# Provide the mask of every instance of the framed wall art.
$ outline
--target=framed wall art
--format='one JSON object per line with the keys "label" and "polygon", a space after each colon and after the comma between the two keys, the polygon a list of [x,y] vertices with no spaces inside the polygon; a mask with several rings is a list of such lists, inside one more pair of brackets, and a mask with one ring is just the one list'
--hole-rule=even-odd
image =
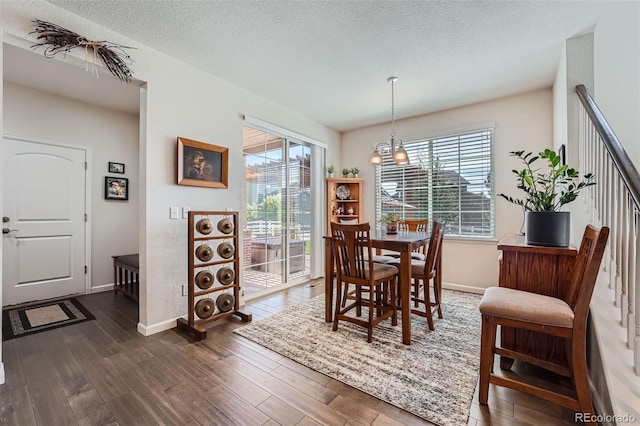
{"label": "framed wall art", "polygon": [[178,136],[177,141],[178,150],[177,155],[178,162],[177,169],[177,181],[179,185],[197,186],[215,188],[228,188],[228,148],[205,143],[188,139]]}
{"label": "framed wall art", "polygon": [[109,173],[113,173],[124,174],[125,172],[125,164],[122,163],[110,162],[108,164],[108,169]]}
{"label": "framed wall art", "polygon": [[128,179],[119,177],[105,176],[104,195],[106,200],[128,200]]}

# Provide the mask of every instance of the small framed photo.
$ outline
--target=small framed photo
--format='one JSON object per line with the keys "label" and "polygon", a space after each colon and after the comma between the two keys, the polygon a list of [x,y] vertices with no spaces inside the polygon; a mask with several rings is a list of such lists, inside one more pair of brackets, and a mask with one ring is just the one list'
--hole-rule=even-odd
{"label": "small framed photo", "polygon": [[177,181],[179,185],[197,186],[215,188],[228,188],[228,148],[196,141],[180,137],[178,137],[177,170],[178,172]]}
{"label": "small framed photo", "polygon": [[124,174],[125,172],[125,164],[122,163],[110,162],[108,164],[108,169],[109,173],[113,173]]}
{"label": "small framed photo", "polygon": [[128,178],[105,176],[105,180],[104,195],[106,200],[128,200]]}

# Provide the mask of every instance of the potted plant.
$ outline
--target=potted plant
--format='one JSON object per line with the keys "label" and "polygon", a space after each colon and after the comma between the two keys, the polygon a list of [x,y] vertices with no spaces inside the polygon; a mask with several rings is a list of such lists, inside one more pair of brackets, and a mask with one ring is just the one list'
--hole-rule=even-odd
{"label": "potted plant", "polygon": [[331,165],[327,167],[327,171],[328,175],[329,178],[333,178],[334,173],[335,169],[333,165]]}
{"label": "potted plant", "polygon": [[342,174],[344,178],[347,178],[348,177],[350,172],[351,172],[351,169],[347,168],[343,168],[342,170]]}
{"label": "potted plant", "polygon": [[[524,198],[516,198],[502,194],[497,194],[510,202],[521,206],[525,213],[525,243],[534,245],[551,246],[568,246],[570,238],[570,212],[560,210],[563,206],[575,200],[582,189],[596,184],[595,177],[592,173],[585,174],[581,179],[577,170],[561,163],[561,158],[554,150],[546,149],[535,156],[532,152],[514,151],[509,154],[521,159],[525,166],[522,170],[513,170],[518,182],[517,188],[525,192]],[[542,159],[547,161],[547,169],[534,168],[537,161]]]}
{"label": "potted plant", "polygon": [[359,169],[358,167],[354,167],[351,169],[351,173],[352,173],[354,178],[357,178],[359,174]]}
{"label": "potted plant", "polygon": [[387,233],[394,234],[392,233],[397,233],[398,222],[400,218],[398,214],[394,212],[389,212],[391,213],[387,213],[380,218],[379,221],[381,224],[386,225]]}

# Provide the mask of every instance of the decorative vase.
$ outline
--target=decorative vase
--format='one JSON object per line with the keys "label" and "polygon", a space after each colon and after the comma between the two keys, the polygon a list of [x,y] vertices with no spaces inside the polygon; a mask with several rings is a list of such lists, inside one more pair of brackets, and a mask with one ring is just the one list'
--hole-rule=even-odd
{"label": "decorative vase", "polygon": [[527,211],[525,214],[525,243],[533,245],[555,247],[567,247],[570,243],[570,212],[566,211],[558,212],[535,212]]}
{"label": "decorative vase", "polygon": [[328,173],[328,177],[331,178],[335,177],[334,176],[334,173]]}
{"label": "decorative vase", "polygon": [[390,234],[397,234],[398,222],[391,222],[387,224],[387,233]]}

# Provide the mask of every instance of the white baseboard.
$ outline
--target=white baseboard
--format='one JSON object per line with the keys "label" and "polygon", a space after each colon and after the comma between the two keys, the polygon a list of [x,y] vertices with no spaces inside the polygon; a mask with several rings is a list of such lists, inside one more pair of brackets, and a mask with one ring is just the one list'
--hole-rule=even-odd
{"label": "white baseboard", "polygon": [[90,292],[92,294],[101,292],[112,291],[114,287],[114,285],[112,284],[103,284],[105,285],[94,286],[96,287],[91,287]]}
{"label": "white baseboard", "polygon": [[444,281],[442,285],[444,289],[454,290],[464,292],[479,294],[484,294],[485,289],[487,288],[469,286],[465,285],[450,283],[446,283]]}
{"label": "white baseboard", "polygon": [[5,375],[4,366],[2,362],[0,362],[0,385],[5,383]]}
{"label": "white baseboard", "polygon": [[186,318],[186,315],[181,317],[177,317],[173,319],[167,320],[154,324],[147,326],[141,323],[137,323],[137,331],[144,336],[147,337],[157,333],[171,329],[177,327],[177,319],[182,318]]}

